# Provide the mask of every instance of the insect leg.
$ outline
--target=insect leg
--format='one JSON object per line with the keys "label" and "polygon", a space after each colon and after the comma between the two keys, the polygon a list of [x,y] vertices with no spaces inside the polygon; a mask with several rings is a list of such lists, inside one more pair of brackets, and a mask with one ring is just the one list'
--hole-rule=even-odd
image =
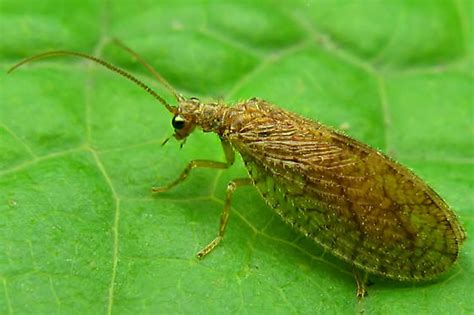
{"label": "insect leg", "polygon": [[225,154],[226,162],[222,162],[206,160],[192,160],[182,172],[178,178],[172,182],[165,186],[161,187],[153,187],[152,192],[156,193],[168,191],[169,190],[185,180],[189,174],[192,169],[199,168],[228,169],[234,162],[235,158],[235,154],[230,143],[223,139],[221,139],[221,143]]}
{"label": "insect leg", "polygon": [[201,259],[202,258],[209,253],[219,244],[223,237],[228,221],[231,206],[231,202],[233,194],[238,187],[245,186],[254,184],[250,178],[241,178],[239,179],[235,179],[229,182],[227,186],[226,197],[223,212],[221,213],[219,231],[217,237],[205,247],[197,253],[197,258]]}
{"label": "insect leg", "polygon": [[367,273],[364,274],[366,275],[362,278],[359,271],[355,268],[357,267],[353,267],[353,271],[357,286],[357,297],[359,300],[367,296],[366,281],[367,283]]}

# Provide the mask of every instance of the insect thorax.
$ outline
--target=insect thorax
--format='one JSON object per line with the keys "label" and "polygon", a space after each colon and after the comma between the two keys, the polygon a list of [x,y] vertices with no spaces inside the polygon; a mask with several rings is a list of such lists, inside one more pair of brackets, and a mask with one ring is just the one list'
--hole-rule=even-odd
{"label": "insect thorax", "polygon": [[263,112],[260,108],[260,102],[264,102],[256,99],[251,99],[231,106],[215,103],[202,103],[195,99],[191,99],[180,103],[178,111],[180,115],[193,124],[201,127],[204,132],[214,132],[221,136],[239,132],[243,128],[251,121],[259,116],[261,116]]}

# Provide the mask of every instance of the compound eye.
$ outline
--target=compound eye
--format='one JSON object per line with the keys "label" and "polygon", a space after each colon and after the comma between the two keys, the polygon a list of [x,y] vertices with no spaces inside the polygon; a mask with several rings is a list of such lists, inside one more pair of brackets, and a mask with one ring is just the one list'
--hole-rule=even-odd
{"label": "compound eye", "polygon": [[178,130],[182,129],[185,125],[185,120],[182,116],[178,115],[177,115],[173,117],[172,121],[172,125],[174,128],[174,129]]}

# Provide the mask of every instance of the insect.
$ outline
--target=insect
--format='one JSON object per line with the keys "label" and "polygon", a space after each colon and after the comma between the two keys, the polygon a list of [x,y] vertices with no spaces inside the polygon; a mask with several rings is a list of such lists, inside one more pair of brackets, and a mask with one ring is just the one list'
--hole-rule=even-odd
{"label": "insect", "polygon": [[414,281],[431,279],[443,273],[456,262],[465,236],[461,225],[452,210],[435,191],[409,170],[378,151],[341,133],[316,122],[279,108],[263,100],[255,98],[229,106],[216,103],[204,103],[195,98],[186,98],[179,94],[135,52],[118,41],[120,46],[133,55],[160,82],[173,94],[178,106],[173,106],[136,77],[105,61],[83,53],[68,51],[52,51],[30,57],[11,67],[10,72],[30,61],[58,55],[70,55],[91,60],[129,79],[157,99],[173,115],[172,122],[175,138],[183,142],[197,127],[206,132],[213,132],[220,138],[226,161],[192,160],[177,179],[165,186],[152,188],[155,193],[168,191],[185,180],[194,168],[228,169],[234,162],[236,150],[240,154],[248,172],[248,177],[235,179],[229,182],[217,236],[197,254],[198,259],[206,256],[222,241],[228,221],[233,193],[241,186],[254,185],[267,204],[280,215],[283,220],[328,251],[352,265],[357,283],[357,294],[359,298],[366,294],[365,281],[359,276],[359,271],[401,281]]}

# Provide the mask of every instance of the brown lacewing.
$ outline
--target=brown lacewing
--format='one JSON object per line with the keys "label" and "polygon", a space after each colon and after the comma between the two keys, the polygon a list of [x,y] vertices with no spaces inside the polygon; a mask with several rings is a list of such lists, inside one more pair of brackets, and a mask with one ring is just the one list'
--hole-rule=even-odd
{"label": "brown lacewing", "polygon": [[435,191],[409,170],[378,151],[319,123],[279,108],[263,100],[255,98],[230,106],[214,103],[203,103],[195,98],[187,99],[180,95],[150,66],[128,47],[117,43],[131,54],[162,84],[173,94],[178,106],[169,105],[163,98],[134,76],[98,58],[78,52],[66,51],[52,51],[30,57],[15,65],[9,72],[31,61],[57,55],[70,55],[91,60],[129,79],[157,99],[173,116],[174,137],[178,140],[183,140],[198,127],[205,132],[214,132],[220,138],[225,155],[225,162],[202,160],[192,160],[177,179],[164,187],[153,188],[153,192],[165,192],[185,180],[192,169],[197,168],[227,169],[234,163],[234,149],[240,153],[249,174],[247,178],[235,179],[229,182],[217,237],[197,254],[200,259],[213,250],[222,240],[228,220],[233,192],[240,186],[254,185],[267,204],[279,214],[284,221],[331,253],[353,265],[359,298],[366,294],[364,281],[359,275],[359,271],[401,281],[427,280],[440,275],[456,262],[461,245],[465,239],[463,229],[452,210]]}

